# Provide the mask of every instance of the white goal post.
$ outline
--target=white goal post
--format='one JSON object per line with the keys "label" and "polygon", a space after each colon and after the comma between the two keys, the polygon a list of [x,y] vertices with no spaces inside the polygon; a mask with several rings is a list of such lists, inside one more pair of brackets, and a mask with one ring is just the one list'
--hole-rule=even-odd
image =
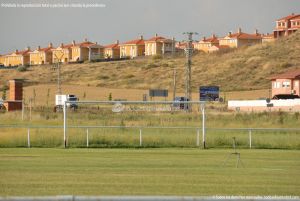
{"label": "white goal post", "polygon": [[[206,102],[204,101],[179,101],[181,102],[175,101],[65,101],[63,107],[63,124],[64,148],[67,148],[68,144],[67,143],[67,132],[68,128],[67,119],[67,105],[70,104],[78,104],[76,105],[85,104],[96,104],[117,105],[122,105],[135,104],[150,105],[165,104],[169,105],[180,104],[184,104],[188,105],[195,104],[199,105],[200,107],[202,118],[202,123],[201,121],[202,127],[202,142],[204,150],[206,147],[206,137],[205,116],[205,106]],[[188,110],[185,111],[188,113]]]}

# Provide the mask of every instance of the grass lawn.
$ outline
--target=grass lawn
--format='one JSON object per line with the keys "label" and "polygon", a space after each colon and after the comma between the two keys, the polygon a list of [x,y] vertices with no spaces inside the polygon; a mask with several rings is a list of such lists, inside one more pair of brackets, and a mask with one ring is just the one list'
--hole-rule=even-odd
{"label": "grass lawn", "polygon": [[300,150],[240,150],[245,168],[235,168],[235,159],[231,159],[226,167],[219,167],[232,150],[212,149],[208,150],[171,148],[159,149],[48,149],[28,148],[1,148],[0,153],[0,196],[12,195],[16,196],[31,195],[300,195]]}

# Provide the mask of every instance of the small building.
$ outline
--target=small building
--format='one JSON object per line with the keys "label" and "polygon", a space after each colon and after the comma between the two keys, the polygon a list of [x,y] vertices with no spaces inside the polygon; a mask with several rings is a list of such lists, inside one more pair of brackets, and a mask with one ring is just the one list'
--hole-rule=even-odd
{"label": "small building", "polygon": [[300,27],[300,15],[297,15],[293,13],[291,15],[281,18],[277,20],[276,21],[276,25],[275,29],[273,33],[274,33],[274,38],[278,38],[282,37],[287,36],[297,31]]}
{"label": "small building", "polygon": [[2,59],[4,62],[4,66],[17,66],[22,65],[22,66],[31,64],[30,63],[30,58],[29,54],[30,50],[30,47],[27,48],[27,49],[20,51],[16,50],[16,51],[10,54],[5,55],[3,59]]}
{"label": "small building", "polygon": [[113,44],[112,44],[104,46],[104,55],[105,59],[116,59],[120,58],[120,51],[119,40],[118,40]]}
{"label": "small building", "polygon": [[224,37],[219,39],[219,45],[222,46],[227,46],[231,48],[238,48],[246,46],[250,46],[263,43],[262,42],[262,40],[261,33],[260,35],[256,29],[254,34],[250,34],[242,32],[241,28],[239,28],[237,33],[233,33],[229,32],[227,36]]}
{"label": "small building", "polygon": [[51,64],[52,62],[52,50],[53,46],[52,43],[49,43],[48,47],[42,48],[39,45],[38,48],[36,50],[29,52],[30,58],[30,65],[36,65]]}
{"label": "small building", "polygon": [[70,62],[72,59],[72,51],[71,46],[72,48],[73,44],[69,44],[65,45],[62,43],[61,44],[59,47],[52,49],[52,62],[55,63],[59,62],[66,63]]}
{"label": "small building", "polygon": [[86,61],[90,61],[99,59],[104,58],[104,47],[95,43],[93,43],[85,39],[83,42],[76,44],[74,40],[72,41],[71,52],[71,61],[73,62]]}
{"label": "small building", "polygon": [[214,45],[210,47],[209,47],[207,51],[208,53],[221,52],[225,52],[230,49],[229,46],[223,46],[225,45],[222,46],[218,45]]}
{"label": "small building", "polygon": [[148,56],[159,55],[163,55],[169,53],[171,53],[175,51],[175,39],[168,39],[161,36],[158,36],[158,34],[154,34],[156,35],[148,40],[145,40],[145,55]]}
{"label": "small building", "polygon": [[[197,50],[202,51],[206,53],[208,53],[210,48],[214,46],[217,47],[219,46],[219,40],[214,33],[210,38],[203,37],[203,39],[199,41],[199,42],[194,45],[194,48]],[[214,51],[218,51],[218,48],[214,48],[213,51],[211,48],[211,52]]]}
{"label": "small building", "polygon": [[142,35],[140,38],[135,40],[128,41],[122,44],[120,44],[120,58],[134,58],[140,56],[144,56],[145,54],[145,42]]}
{"label": "small building", "polygon": [[23,80],[17,79],[12,79],[14,80],[9,80],[9,98],[8,100],[4,100],[4,106],[8,112],[9,111],[22,110],[23,90]]}
{"label": "small building", "polygon": [[299,88],[300,82],[300,69],[295,69],[297,70],[291,70],[284,73],[271,76],[270,78],[272,85],[272,97],[276,96],[277,95],[295,95],[300,96],[300,86]]}

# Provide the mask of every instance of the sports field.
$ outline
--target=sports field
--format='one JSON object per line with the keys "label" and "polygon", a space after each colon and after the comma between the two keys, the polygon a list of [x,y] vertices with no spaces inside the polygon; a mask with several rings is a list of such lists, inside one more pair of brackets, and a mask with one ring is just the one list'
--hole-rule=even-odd
{"label": "sports field", "polygon": [[226,167],[222,167],[223,162],[231,151],[230,149],[211,149],[207,150],[171,148],[159,149],[77,149],[17,148],[0,148],[0,196],[13,195],[23,196],[28,195],[155,195],[284,195],[300,195],[300,150],[252,150],[240,149],[240,153],[244,168],[235,168],[236,158],[232,157]]}

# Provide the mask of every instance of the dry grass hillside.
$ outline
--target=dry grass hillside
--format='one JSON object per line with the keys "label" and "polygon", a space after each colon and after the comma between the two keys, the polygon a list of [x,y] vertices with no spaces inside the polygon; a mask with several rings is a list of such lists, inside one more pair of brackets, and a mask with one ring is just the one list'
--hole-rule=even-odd
{"label": "dry grass hillside", "polygon": [[[234,91],[260,89],[266,89],[270,86],[269,82],[266,78],[272,74],[281,72],[295,68],[300,67],[300,31],[289,37],[282,39],[270,44],[258,45],[247,48],[244,48],[227,53],[222,54],[218,53],[209,55],[201,53],[197,53],[193,58],[192,79],[193,92],[197,92],[197,88],[201,85],[219,85],[223,91]],[[177,85],[178,91],[183,92],[184,86],[184,68],[185,58],[183,56],[176,58],[166,58],[162,59],[146,58],[127,61],[75,64],[62,65],[62,74],[63,84],[119,89],[137,89],[164,88],[172,90],[173,69],[177,69]],[[27,85],[46,84],[56,84],[57,72],[50,66],[37,66],[29,68],[26,72],[19,72],[14,69],[6,70],[0,69],[1,88],[8,80],[14,78],[21,78],[26,79]]]}

